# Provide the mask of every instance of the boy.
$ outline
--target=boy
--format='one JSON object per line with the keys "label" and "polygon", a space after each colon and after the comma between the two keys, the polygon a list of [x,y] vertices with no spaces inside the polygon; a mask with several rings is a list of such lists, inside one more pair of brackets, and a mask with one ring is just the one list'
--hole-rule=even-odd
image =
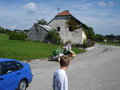
{"label": "boy", "polygon": [[68,57],[66,56],[62,56],[60,59],[60,69],[59,69],[54,72],[53,83],[53,90],[68,90],[68,79],[65,71],[68,67],[70,62]]}

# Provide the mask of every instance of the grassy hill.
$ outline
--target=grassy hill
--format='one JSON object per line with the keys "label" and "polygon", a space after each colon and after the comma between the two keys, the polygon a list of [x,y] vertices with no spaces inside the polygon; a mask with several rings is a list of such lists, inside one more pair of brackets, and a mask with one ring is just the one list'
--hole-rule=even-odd
{"label": "grassy hill", "polygon": [[[49,57],[52,53],[52,51],[60,47],[61,46],[49,44],[38,42],[23,41],[15,40],[9,40],[8,37],[9,39],[8,35],[4,34],[0,34],[0,58],[10,58],[20,60],[28,60],[32,59],[45,58]],[[73,51],[77,52],[75,53],[80,53],[85,52],[85,50],[81,50],[76,48],[73,48]]]}

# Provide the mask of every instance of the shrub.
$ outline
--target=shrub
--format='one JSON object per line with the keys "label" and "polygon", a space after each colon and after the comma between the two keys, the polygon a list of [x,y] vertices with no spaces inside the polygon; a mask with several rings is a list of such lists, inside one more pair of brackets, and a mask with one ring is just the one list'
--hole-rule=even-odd
{"label": "shrub", "polygon": [[80,44],[72,44],[72,47],[78,48],[82,48],[83,46]]}
{"label": "shrub", "polygon": [[51,29],[45,37],[45,39],[49,42],[53,44],[58,44],[58,45],[62,43],[62,39],[61,39],[59,34],[56,29],[53,29],[52,31]]}
{"label": "shrub", "polygon": [[87,47],[91,47],[95,45],[95,42],[91,40],[90,39],[87,43]]}
{"label": "shrub", "polygon": [[82,46],[84,50],[87,46],[87,43],[85,39]]}
{"label": "shrub", "polygon": [[24,40],[22,41],[26,40],[26,36],[27,37],[25,34],[21,33],[9,33],[9,40]]}

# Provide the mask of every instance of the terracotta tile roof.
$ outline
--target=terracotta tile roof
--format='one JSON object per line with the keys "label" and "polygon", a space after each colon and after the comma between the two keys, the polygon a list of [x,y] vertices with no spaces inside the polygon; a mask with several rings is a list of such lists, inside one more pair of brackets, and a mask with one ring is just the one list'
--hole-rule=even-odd
{"label": "terracotta tile roof", "polygon": [[58,13],[57,17],[58,16],[62,16],[71,15],[69,12],[69,10],[65,10],[62,12]]}

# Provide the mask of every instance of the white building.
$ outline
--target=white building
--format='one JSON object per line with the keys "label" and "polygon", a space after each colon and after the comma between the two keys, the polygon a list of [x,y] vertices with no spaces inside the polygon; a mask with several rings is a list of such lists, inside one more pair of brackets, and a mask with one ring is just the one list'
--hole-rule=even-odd
{"label": "white building", "polygon": [[[82,23],[80,21],[70,14],[68,10],[64,10],[66,11],[61,12],[57,15],[49,22],[47,26],[45,25],[41,25],[37,24],[33,26],[30,30],[27,35],[28,35],[28,38],[30,38],[34,40],[44,41],[44,37],[47,33],[49,31],[52,29],[54,29],[58,30],[59,34],[60,33],[61,38],[65,44],[66,41],[70,41],[75,44],[83,44],[84,40],[86,40],[86,36],[82,28]],[[69,19],[74,19],[74,20],[77,24],[79,27],[78,29],[74,30],[73,31],[71,27],[68,27],[67,22]]]}

